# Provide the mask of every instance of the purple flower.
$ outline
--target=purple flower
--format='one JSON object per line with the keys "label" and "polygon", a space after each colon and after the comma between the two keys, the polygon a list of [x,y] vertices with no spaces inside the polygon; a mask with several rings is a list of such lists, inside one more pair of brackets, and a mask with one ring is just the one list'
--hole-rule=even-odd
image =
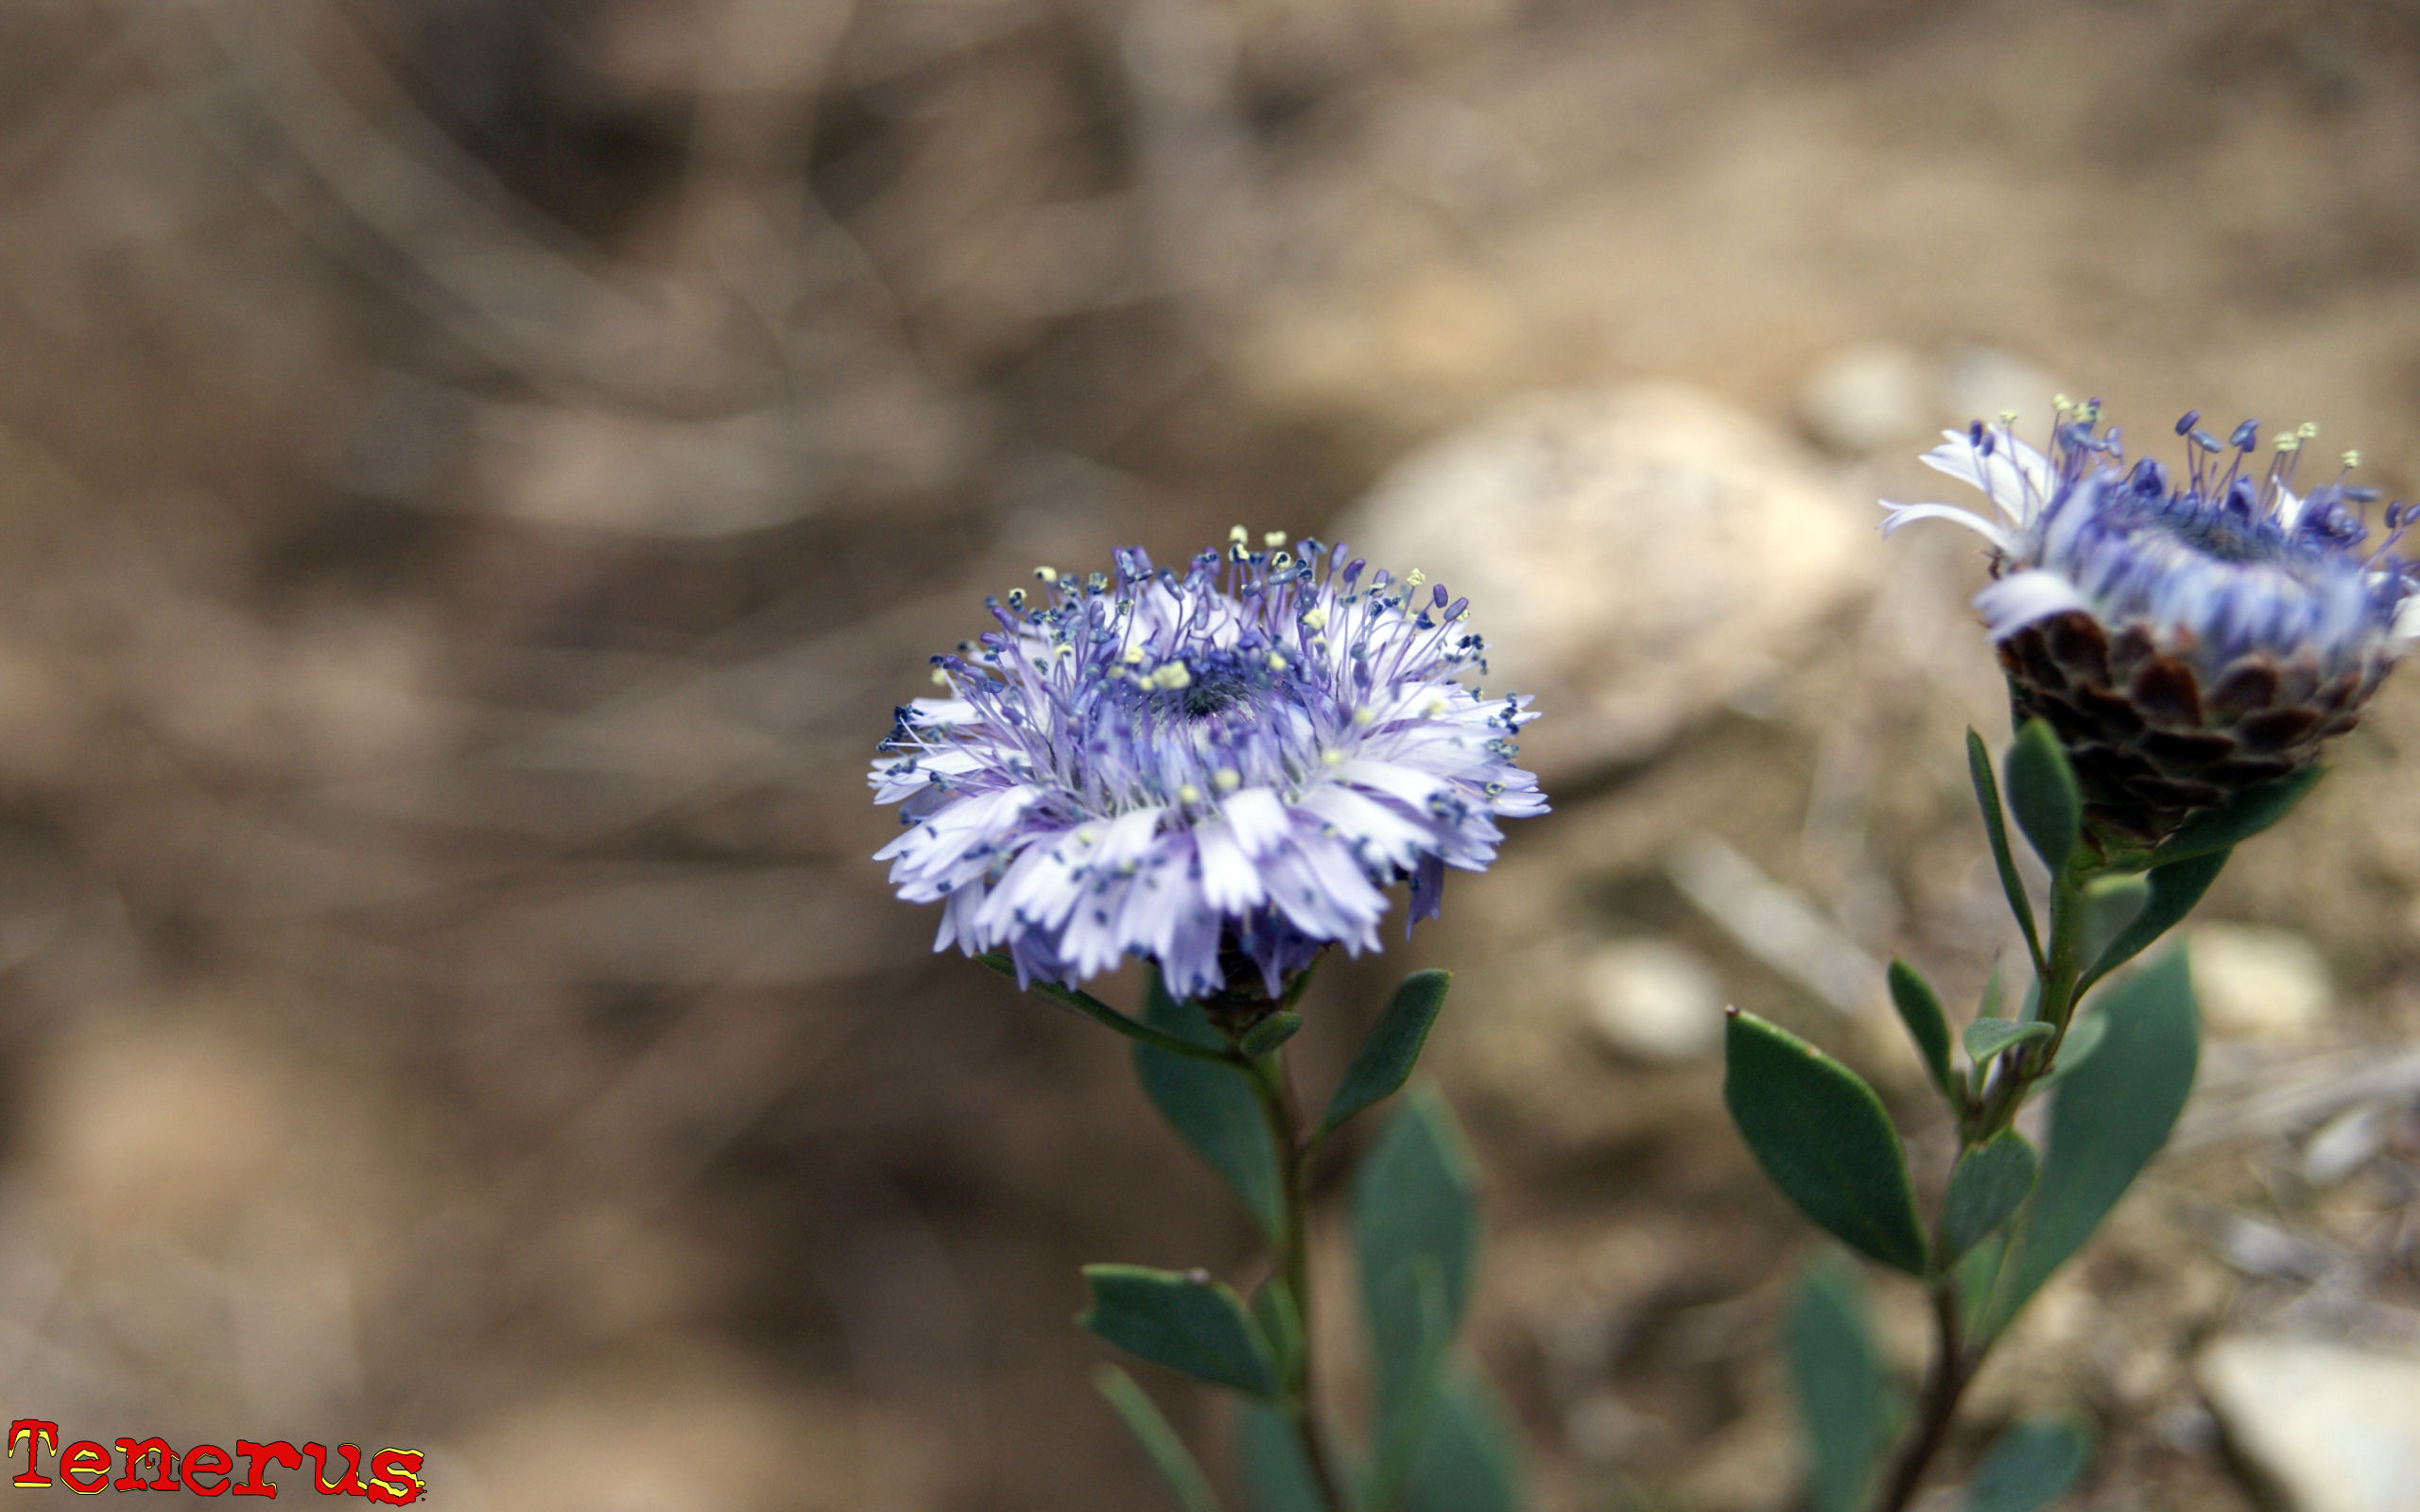
{"label": "purple flower", "polygon": [[2373,544],[2361,512],[2377,495],[2345,481],[2359,455],[2346,453],[2344,472],[2302,496],[2292,490],[2294,465],[2316,430],[2308,426],[2279,436],[2261,463],[2257,422],[2245,421],[2222,443],[2188,414],[2176,426],[2187,455],[2175,470],[2146,457],[2126,468],[2118,430],[2099,430],[2099,404],[2059,402],[2048,457],[2014,438],[2007,423],[1953,434],[1923,460],[1985,493],[1991,514],[1938,504],[1887,505],[1886,533],[1917,519],[1944,519],[1974,530],[1990,543],[1993,580],[1974,600],[1998,647],[2017,719],[2045,718],[2061,736],[2084,789],[2091,830],[2113,844],[2155,842],[2195,813],[2310,765],[2323,742],[2345,731],[2420,627],[2412,566],[2391,552],[2418,511],[2392,504],[2382,512],[2387,537]]}
{"label": "purple flower", "polygon": [[1007,950],[1022,976],[1075,984],[1133,954],[1154,960],[1180,999],[1245,988],[1228,975],[1248,959],[1271,996],[1330,943],[1374,950],[1389,884],[1409,880],[1411,919],[1436,916],[1445,866],[1483,870],[1502,837],[1495,819],[1546,812],[1534,777],[1513,765],[1513,732],[1532,717],[1525,696],[1484,697],[1459,679],[1485,665],[1462,602],[1413,573],[1399,580],[1311,540],[1248,551],[1240,527],[1226,553],[1203,552],[1182,573],[1154,569],[1140,548],[1118,551],[1115,577],[1038,572],[1044,591],[988,601],[999,628],[933,662],[949,696],[903,706],[870,776],[878,803],[901,803],[905,832],[878,852],[904,900],[945,904],[936,949]]}

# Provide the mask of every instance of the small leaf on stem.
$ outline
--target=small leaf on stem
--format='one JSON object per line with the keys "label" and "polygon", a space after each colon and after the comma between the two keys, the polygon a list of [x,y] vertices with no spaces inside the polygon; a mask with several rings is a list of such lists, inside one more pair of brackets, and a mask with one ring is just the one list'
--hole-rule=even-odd
{"label": "small leaf on stem", "polygon": [[1443,1369],[1434,1388],[1436,1400],[1402,1494],[1403,1512],[1520,1512],[1528,1503],[1519,1431],[1493,1386],[1472,1367],[1458,1364]]}
{"label": "small leaf on stem", "polygon": [[1914,1205],[1903,1146],[1877,1095],[1855,1074],[1803,1040],[1753,1015],[1734,1011],[1726,1026],[1725,1100],[1735,1123],[1770,1178],[1808,1218],[1869,1257],[1916,1277],[1927,1270],[1927,1245]]}
{"label": "small leaf on stem", "polygon": [[2231,850],[2221,849],[2154,867],[2145,876],[2150,897],[2129,924],[2105,946],[2078,986],[2079,994],[2120,965],[2141,953],[2187,915],[2212,885],[2231,856]]}
{"label": "small leaf on stem", "polygon": [[1865,1300],[1855,1272],[1833,1252],[1808,1265],[1787,1319],[1785,1348],[1794,1395],[1810,1447],[1809,1491],[1815,1512],[1856,1512],[1862,1506],[1875,1467],[1890,1437],[1894,1402],[1870,1336]]}
{"label": "small leaf on stem", "polygon": [[1200,1466],[1142,1387],[1126,1372],[1114,1365],[1102,1364],[1093,1374],[1096,1388],[1121,1418],[1168,1486],[1183,1512],[1220,1512],[1220,1505]]}
{"label": "small leaf on stem", "polygon": [[1963,1106],[1951,1062],[1951,1039],[1946,1016],[1937,994],[1921,973],[1902,959],[1893,958],[1886,973],[1892,999],[1910,1037],[1918,1048],[1934,1081],[1955,1109]]}
{"label": "small leaf on stem", "polygon": [[1962,1512],[2037,1512],[2065,1493],[2081,1475],[2090,1457],[2090,1435],[2079,1424],[2059,1420],[2031,1419],[2015,1422],[2003,1432],[1989,1450],[1967,1485]]}
{"label": "small leaf on stem", "polygon": [[1313,1136],[1320,1139],[1373,1105],[1395,1093],[1408,1080],[1444,1001],[1451,980],[1450,972],[1432,970],[1413,972],[1403,980],[1356,1054]]}
{"label": "small leaf on stem", "polygon": [[2004,895],[2022,933],[2038,974],[2044,963],[2034,914],[2009,843],[1999,793],[1987,749],[1979,733],[1971,728],[1966,731],[1969,773],[1987,833]]}
{"label": "small leaf on stem", "polygon": [[1171,1272],[1121,1264],[1096,1264],[1083,1267],[1093,1302],[1077,1319],[1078,1324],[1125,1350],[1201,1381],[1264,1398],[1274,1398],[1281,1389],[1272,1350],[1240,1297],[1229,1287],[1200,1271]]}
{"label": "small leaf on stem", "polygon": [[1251,1028],[1237,1043],[1237,1049],[1246,1057],[1256,1057],[1269,1054],[1282,1046],[1302,1029],[1304,1021],[1300,1015],[1290,1011],[1281,1010],[1270,1014]]}
{"label": "small leaf on stem", "polygon": [[[1264,1234],[1274,1240],[1284,1223],[1284,1197],[1279,1158],[1265,1112],[1249,1078],[1253,1073],[1239,1061],[1213,1062],[1182,1057],[1138,1043],[1132,1053],[1137,1076],[1162,1119],[1234,1190]],[[1184,1043],[1220,1042],[1220,1038],[1198,1004],[1178,1002],[1167,995],[1155,970],[1146,985],[1146,1018],[1153,1031]]]}
{"label": "small leaf on stem", "polygon": [[2054,875],[2066,868],[2081,837],[2083,805],[2080,789],[2066,753],[2046,720],[2029,720],[2018,731],[2004,760],[2009,804],[2031,845]]}
{"label": "small leaf on stem", "polygon": [[1953,1171],[1942,1211],[1940,1264],[1951,1264],[2014,1216],[2036,1182],[2039,1160],[2031,1145],[2014,1131],[2005,1131],[1979,1146],[1965,1152]]}
{"label": "small leaf on stem", "polygon": [[1968,1026],[1962,1037],[1963,1047],[1971,1060],[1979,1067],[2015,1045],[2050,1037],[2055,1031],[2053,1025],[2044,1022],[2018,1022],[1997,1019],[1979,1019]]}

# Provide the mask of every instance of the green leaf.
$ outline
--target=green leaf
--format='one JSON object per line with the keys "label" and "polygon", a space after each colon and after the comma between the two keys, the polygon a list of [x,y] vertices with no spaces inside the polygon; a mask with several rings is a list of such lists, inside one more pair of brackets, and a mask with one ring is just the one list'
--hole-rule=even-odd
{"label": "green leaf", "polygon": [[1890,1438],[1893,1405],[1887,1381],[1870,1338],[1864,1296],[1853,1270],[1828,1254],[1807,1266],[1786,1322],[1785,1349],[1793,1391],[1810,1450],[1809,1492],[1815,1512],[1858,1512],[1876,1464]]}
{"label": "green leaf", "polygon": [[2044,1091],[2058,1084],[2087,1059],[2103,1040],[2108,1024],[2105,1015],[2096,1009],[2087,1008],[2077,1013],[2059,1045],[2056,1060],[2050,1070],[2033,1085]]}
{"label": "green leaf", "polygon": [[[1236,1055],[1221,1041],[1207,1045],[1169,1036],[1135,1020],[1082,991],[1049,982],[1037,980],[1026,985],[1025,989],[1047,1002],[1099,1023],[1144,1045],[1150,1045],[1184,1058],[1234,1063]],[[1018,970],[1007,953],[991,952],[974,957],[980,964],[1014,980]]]}
{"label": "green leaf", "polygon": [[2055,1032],[2053,1025],[2044,1022],[2018,1022],[1996,1019],[1979,1019],[1967,1026],[1962,1038],[1963,1047],[1971,1059],[1979,1068],[2014,1045],[2049,1037]]}
{"label": "green leaf", "polygon": [[2104,948],[2079,986],[2080,992],[2149,947],[2192,910],[2231,858],[2232,850],[2219,849],[2185,859],[2156,866],[2145,875],[2151,896],[2134,920]]}
{"label": "green leaf", "polygon": [[2249,787],[2220,807],[2192,816],[2153,852],[2155,861],[2166,864],[2232,848],[2284,818],[2323,777],[2325,768],[2314,765],[2277,780]]}
{"label": "green leaf", "polygon": [[1220,1512],[1220,1505],[1198,1463],[1140,1385],[1128,1373],[1113,1365],[1103,1364],[1094,1372],[1094,1385],[1125,1423],[1170,1489],[1183,1512]]}
{"label": "green leaf", "polygon": [[1305,1342],[1300,1311],[1291,1291],[1281,1275],[1271,1275],[1251,1297],[1251,1312],[1269,1342],[1282,1379],[1290,1381]]}
{"label": "green leaf", "polygon": [[1092,1304],[1076,1322],[1126,1351],[1201,1381],[1267,1399],[1281,1390],[1273,1354],[1260,1329],[1234,1290],[1201,1271],[1170,1272],[1122,1264],[1092,1264],[1081,1269],[1091,1290]]}
{"label": "green leaf", "polygon": [[1290,1011],[1281,1010],[1272,1012],[1253,1025],[1238,1042],[1237,1048],[1245,1057],[1256,1057],[1270,1054],[1287,1042],[1302,1028],[1304,1021],[1300,1015]]}
{"label": "green leaf", "polygon": [[1894,957],[1888,966],[1887,976],[1891,996],[1910,1037],[1918,1048],[1934,1081],[1954,1108],[1963,1107],[1950,1058],[1951,1039],[1946,1016],[1939,999],[1927,981],[1904,960]]}
{"label": "green leaf", "polygon": [[2005,897],[2024,936],[2031,956],[2039,973],[2044,962],[2034,914],[2009,843],[1999,793],[1986,747],[1980,735],[1970,727],[1966,733],[1969,772],[1980,810]]}
{"label": "green leaf", "polygon": [[1315,1477],[1305,1456],[1294,1420],[1279,1408],[1249,1400],[1241,1404],[1236,1422],[1236,1446],[1244,1485],[1256,1512],[1332,1512],[1320,1494]]}
{"label": "green leaf", "polygon": [[2007,1222],[2017,1211],[2035,1185],[2040,1162],[2032,1146],[2014,1131],[2006,1131],[1962,1156],[1952,1173],[1942,1213],[1940,1263],[1951,1263]]}
{"label": "green leaf", "polygon": [[1379,1434],[1374,1465],[1362,1497],[1365,1512],[1388,1512],[1393,1508],[1419,1455],[1439,1404],[1438,1376],[1445,1359],[1453,1330],[1447,1316],[1442,1269],[1432,1255],[1416,1255],[1405,1281],[1418,1310],[1417,1358],[1397,1372],[1398,1390],[1381,1402]]}
{"label": "green leaf", "polygon": [[2076,921],[2077,938],[2076,960],[2095,964],[2144,913],[2152,895],[2150,883],[2139,875],[2115,875],[2097,878],[2083,886],[2076,906],[2081,916]]}
{"label": "green leaf", "polygon": [[1913,1202],[1904,1149],[1877,1096],[1860,1078],[1805,1041],[1753,1015],[1734,1011],[1726,1025],[1725,1101],[1737,1127],[1770,1178],[1808,1218],[1872,1259],[1920,1278],[1927,1270],[1927,1246]]}
{"label": "green leaf", "polygon": [[2065,1420],[2021,1420],[2009,1426],[1994,1443],[1967,1485],[1962,1512],[2037,1512],[2068,1490],[2085,1469],[2090,1453],[2090,1436],[2081,1426]]}
{"label": "green leaf", "polygon": [[1996,958],[1990,967],[1979,1005],[1977,1018],[1997,1018],[2003,1016],[2004,1003],[2004,983],[2001,963]]}
{"label": "green leaf", "polygon": [[1528,1502],[1519,1432],[1495,1389],[1475,1369],[1460,1365],[1445,1368],[1435,1387],[1436,1401],[1403,1491],[1404,1512],[1522,1512]]}
{"label": "green leaf", "polygon": [[1451,1113],[1432,1088],[1415,1090],[1365,1159],[1352,1187],[1352,1226],[1362,1301],[1370,1337],[1379,1403],[1380,1443],[1395,1415],[1415,1405],[1466,1307],[1479,1238],[1473,1162]]}
{"label": "green leaf", "polygon": [[2054,875],[2065,869],[2081,837],[2083,798],[2065,751],[2047,721],[2031,719],[2017,732],[2004,761],[2009,806],[2032,847]]}
{"label": "green leaf", "polygon": [[2105,991],[2093,1010],[2107,1021],[2101,1044],[2090,1058],[2064,1078],[2052,1098],[2042,1173],[2036,1191],[2019,1218],[1983,1332],[1994,1332],[2016,1313],[2048,1276],[2083,1244],[2165,1143],[2189,1094],[2198,1058],[2196,1009],[2184,951],[2173,950]]}
{"label": "green leaf", "polygon": [[[1168,1125],[1235,1191],[1265,1235],[1275,1240],[1284,1224],[1284,1200],[1280,1161],[1265,1111],[1250,1079],[1252,1074],[1240,1061],[1207,1062],[1168,1055],[1147,1043],[1133,1047],[1134,1070],[1147,1093]],[[1177,1002],[1167,993],[1155,970],[1147,983],[1146,1020],[1154,1032],[1188,1044],[1218,1042],[1220,1038],[1198,1004]]]}
{"label": "green leaf", "polygon": [[1408,1080],[1444,1001],[1451,980],[1450,972],[1432,970],[1414,972],[1405,978],[1357,1050],[1313,1136],[1321,1139],[1363,1110],[1396,1092]]}

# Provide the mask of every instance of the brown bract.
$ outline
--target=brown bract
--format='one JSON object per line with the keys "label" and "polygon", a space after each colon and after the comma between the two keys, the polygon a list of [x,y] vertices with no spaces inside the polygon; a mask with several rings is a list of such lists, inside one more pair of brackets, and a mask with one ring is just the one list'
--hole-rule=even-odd
{"label": "brown bract", "polygon": [[2017,725],[2037,717],[2048,722],[2067,751],[2084,797],[2086,831],[2105,850],[2110,840],[2155,845],[2195,813],[2219,805],[2249,786],[2285,777],[2313,762],[2325,741],[2352,730],[2393,661],[2381,649],[2356,665],[2329,674],[2308,650],[2288,661],[2260,650],[2239,656],[2213,673],[2197,665],[2187,646],[2161,647],[2146,626],[2129,623],[2113,633],[2085,612],[2074,610],[2042,620],[2008,637],[1998,647]]}

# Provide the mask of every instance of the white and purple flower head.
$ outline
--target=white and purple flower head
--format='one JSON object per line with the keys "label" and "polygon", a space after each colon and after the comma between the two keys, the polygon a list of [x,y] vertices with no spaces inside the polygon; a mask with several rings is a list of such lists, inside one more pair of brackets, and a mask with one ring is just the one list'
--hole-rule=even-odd
{"label": "white and purple flower head", "polygon": [[1133,954],[1154,960],[1178,998],[1265,989],[1271,997],[1330,944],[1374,950],[1391,883],[1409,880],[1411,920],[1436,916],[1445,867],[1484,869],[1502,838],[1495,819],[1546,812],[1534,777],[1514,765],[1513,732],[1533,717],[1523,696],[1485,697],[1460,679],[1485,664],[1465,608],[1414,571],[1399,580],[1317,541],[1270,536],[1253,551],[1239,527],[1226,552],[1202,552],[1182,572],[1155,568],[1137,547],[1116,552],[1115,577],[1038,572],[1044,590],[988,601],[1000,627],[933,662],[950,696],[903,706],[870,776],[878,803],[901,802],[906,832],[877,852],[904,900],[945,903],[936,949],[1006,950],[1021,976],[1074,984]]}
{"label": "white and purple flower head", "polygon": [[2316,432],[2308,425],[2279,436],[2260,464],[2257,422],[2245,421],[2222,443],[2188,413],[2176,425],[2187,452],[2181,470],[2146,457],[2126,469],[2118,430],[2099,430],[2099,401],[2077,406],[2058,399],[2048,457],[2015,438],[2007,416],[1996,428],[1977,424],[1924,456],[1927,464],[1984,492],[1991,514],[1939,504],[1886,505],[1885,533],[1918,519],[1945,519],[1973,529],[1990,543],[1993,580],[1975,599],[2008,673],[2016,717],[2048,719],[2067,748],[2083,786],[2093,831],[2128,842],[2155,841],[2187,817],[2251,784],[2285,776],[2314,760],[2320,744],[2357,723],[2361,706],[2420,627],[2420,580],[2392,550],[2420,511],[2396,503],[2384,509],[2385,540],[2373,545],[2361,514],[2377,494],[2344,481],[2359,455],[2345,454],[2345,472],[2300,496],[2292,490],[2294,465]]}

